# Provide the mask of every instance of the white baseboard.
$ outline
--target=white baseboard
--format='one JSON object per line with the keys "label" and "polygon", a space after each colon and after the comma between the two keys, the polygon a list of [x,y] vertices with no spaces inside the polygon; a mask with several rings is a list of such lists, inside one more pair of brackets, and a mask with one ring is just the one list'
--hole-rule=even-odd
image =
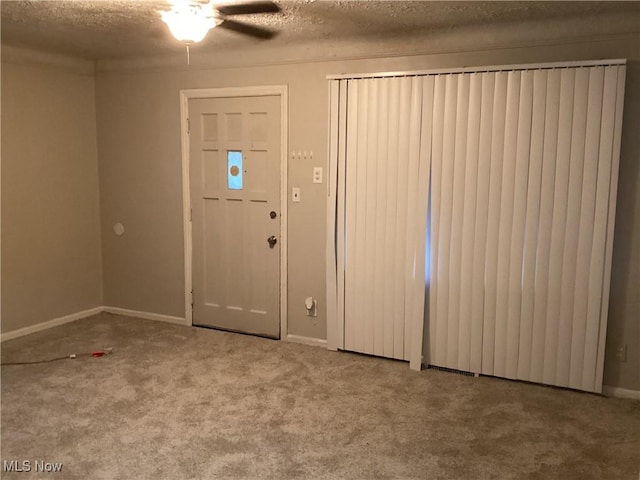
{"label": "white baseboard", "polygon": [[27,327],[0,334],[0,343],[6,341],[48,329],[98,314],[102,312],[106,312],[119,315],[128,316],[151,320],[160,321],[182,325],[188,325],[186,319],[179,317],[175,317],[166,315],[107,306],[101,306],[57,318],[51,320]]}
{"label": "white baseboard", "polygon": [[165,322],[182,325],[189,325],[186,319],[181,317],[177,317],[161,314],[133,310],[116,307],[106,306],[102,307],[104,312],[120,315]]}
{"label": "white baseboard", "polygon": [[602,391],[603,395],[611,397],[631,399],[640,400],[640,391],[627,389],[622,388],[603,385]]}
{"label": "white baseboard", "polygon": [[85,310],[61,317],[55,318],[54,319],[27,327],[0,334],[0,342],[2,342],[27,335],[38,332],[58,326],[98,314],[103,311],[103,307],[96,307],[91,309]]}
{"label": "white baseboard", "polygon": [[311,346],[318,346],[326,348],[327,342],[326,340],[296,335],[288,334],[286,337],[286,341]]}

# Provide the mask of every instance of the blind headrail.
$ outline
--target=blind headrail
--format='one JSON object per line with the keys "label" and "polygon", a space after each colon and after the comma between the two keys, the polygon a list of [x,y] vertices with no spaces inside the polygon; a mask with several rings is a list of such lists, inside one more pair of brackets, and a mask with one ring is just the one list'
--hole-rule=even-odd
{"label": "blind headrail", "polygon": [[605,66],[626,65],[627,59],[604,59],[600,60],[561,62],[506,65],[466,67],[458,68],[448,68],[424,70],[368,73],[335,74],[326,76],[326,80],[350,80],[371,78],[408,77],[467,73],[485,73],[490,72],[513,71],[570,68],[578,68],[600,66]]}

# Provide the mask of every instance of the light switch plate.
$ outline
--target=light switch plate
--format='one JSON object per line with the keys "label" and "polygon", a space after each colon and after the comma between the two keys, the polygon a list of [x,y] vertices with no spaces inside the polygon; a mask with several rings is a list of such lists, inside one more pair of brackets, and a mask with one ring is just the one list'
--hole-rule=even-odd
{"label": "light switch plate", "polygon": [[292,187],[292,202],[297,203],[298,203],[301,201],[300,188],[298,187]]}
{"label": "light switch plate", "polygon": [[322,167],[314,167],[313,172],[313,183],[320,184],[323,182],[323,171]]}

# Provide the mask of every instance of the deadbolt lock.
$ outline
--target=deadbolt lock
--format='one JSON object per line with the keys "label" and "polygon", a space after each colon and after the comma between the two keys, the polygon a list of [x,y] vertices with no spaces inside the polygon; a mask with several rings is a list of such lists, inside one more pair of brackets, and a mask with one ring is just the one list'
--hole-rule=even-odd
{"label": "deadbolt lock", "polygon": [[269,215],[271,219],[275,219],[277,217],[277,213],[275,211],[271,211]]}

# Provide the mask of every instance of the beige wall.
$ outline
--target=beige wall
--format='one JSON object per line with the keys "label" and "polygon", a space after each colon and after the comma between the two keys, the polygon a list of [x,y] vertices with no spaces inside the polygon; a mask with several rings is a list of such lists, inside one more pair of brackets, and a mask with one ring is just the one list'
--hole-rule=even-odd
{"label": "beige wall", "polygon": [[21,54],[9,55],[3,48],[1,79],[2,110],[1,241],[2,271],[1,332],[5,333],[102,305],[102,280],[99,220],[94,81],[91,69],[61,60],[58,66],[47,66],[31,57],[28,64],[21,64]]}
{"label": "beige wall", "polygon": [[[302,188],[302,203],[289,204],[288,333],[316,338],[326,338],[325,295],[325,185],[312,184],[312,166],[327,166],[327,74],[358,72],[398,71],[451,67],[614,58],[629,59],[611,297],[608,335],[610,344],[624,343],[628,344],[628,362],[618,364],[608,356],[605,369],[605,384],[640,390],[640,342],[638,292],[640,281],[640,200],[638,193],[640,148],[637,133],[640,129],[638,93],[640,89],[640,41],[636,33],[589,41],[583,40],[531,47],[499,48],[482,51],[337,61],[319,61],[254,67],[212,68],[194,66],[109,69],[96,74],[97,106],[105,302],[109,305],[184,317],[184,278],[179,93],[180,89],[259,85],[289,85],[289,151],[314,151],[314,161],[289,161],[289,185]],[[311,319],[305,315],[303,303],[306,296],[319,298],[319,316]],[[112,228],[114,222],[123,222],[127,230],[123,237],[115,237]],[[192,61],[199,54],[193,48]]]}

